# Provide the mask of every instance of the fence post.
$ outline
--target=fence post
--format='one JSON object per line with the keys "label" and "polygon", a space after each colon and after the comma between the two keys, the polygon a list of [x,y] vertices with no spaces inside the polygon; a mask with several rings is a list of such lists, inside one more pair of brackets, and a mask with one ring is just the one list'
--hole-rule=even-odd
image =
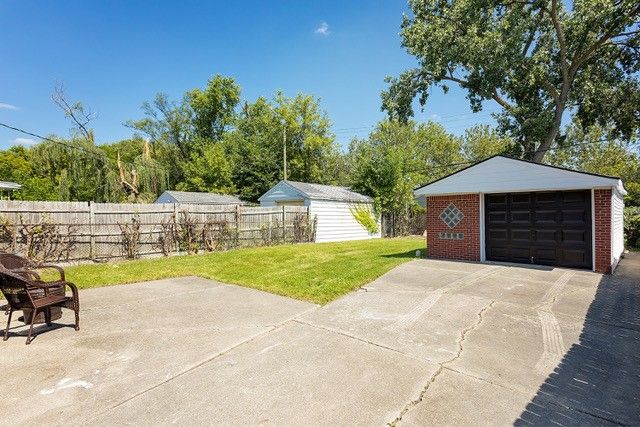
{"label": "fence post", "polygon": [[283,236],[282,234],[283,243],[286,243],[286,207],[284,204],[282,207],[282,218]]}
{"label": "fence post", "polygon": [[89,258],[94,261],[96,257],[95,244],[96,244],[95,237],[95,208],[93,203],[90,201],[88,202],[89,208],[89,223],[90,245],[90,249]]}
{"label": "fence post", "polygon": [[173,209],[173,217],[175,229],[176,236],[174,244],[175,253],[179,255],[180,247],[180,239],[178,227],[179,222],[178,213],[178,203],[173,203],[174,208]]}
{"label": "fence post", "polygon": [[307,242],[311,242],[312,230],[313,225],[312,225],[311,221],[310,210],[310,206],[307,206],[306,213],[306,223],[307,225],[306,230],[307,238]]}
{"label": "fence post", "polygon": [[235,225],[236,231],[234,241],[235,239],[235,247],[240,246],[240,228],[241,212],[240,213],[241,208],[240,205],[236,205],[235,218]]}

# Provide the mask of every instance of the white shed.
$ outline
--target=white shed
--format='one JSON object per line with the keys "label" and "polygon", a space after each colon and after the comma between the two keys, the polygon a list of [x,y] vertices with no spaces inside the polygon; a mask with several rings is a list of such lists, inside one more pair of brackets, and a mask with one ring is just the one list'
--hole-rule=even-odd
{"label": "white shed", "polygon": [[369,197],[352,191],[344,187],[289,181],[281,181],[259,198],[261,206],[269,207],[276,206],[308,206],[311,215],[316,216],[317,221],[316,228],[316,242],[323,242],[370,239],[380,237],[380,232],[371,235],[354,217],[351,211],[357,206],[367,206],[373,213],[373,200]]}

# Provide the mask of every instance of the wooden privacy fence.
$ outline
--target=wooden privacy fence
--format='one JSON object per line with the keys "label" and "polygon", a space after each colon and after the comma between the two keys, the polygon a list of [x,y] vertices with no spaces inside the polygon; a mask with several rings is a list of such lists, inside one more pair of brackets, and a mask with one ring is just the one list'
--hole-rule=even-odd
{"label": "wooden privacy fence", "polygon": [[174,253],[196,253],[202,251],[214,251],[246,246],[259,246],[286,243],[311,242],[315,240],[315,218],[311,218],[308,208],[296,206],[268,207],[251,207],[232,205],[152,204],[124,204],[81,202],[37,202],[1,200],[0,205],[0,250],[22,254],[35,259],[51,261],[107,260],[114,258],[137,258],[142,256],[160,254],[167,256]]}

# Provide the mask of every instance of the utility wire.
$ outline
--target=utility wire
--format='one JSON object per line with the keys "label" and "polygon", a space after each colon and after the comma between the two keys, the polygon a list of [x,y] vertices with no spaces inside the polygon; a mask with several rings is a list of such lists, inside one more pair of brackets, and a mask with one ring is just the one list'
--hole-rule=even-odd
{"label": "utility wire", "polygon": [[[106,156],[101,156],[96,152],[83,146],[70,144],[66,142],[61,140],[57,140],[47,137],[22,129],[0,122],[0,126],[27,135],[46,141],[64,146],[68,148],[84,152],[102,161],[106,164],[105,159],[117,161]],[[167,172],[163,167],[153,164],[152,167],[162,170]],[[121,159],[121,163],[130,166],[134,166],[132,163],[123,161]],[[100,148],[96,146],[98,149]]]}

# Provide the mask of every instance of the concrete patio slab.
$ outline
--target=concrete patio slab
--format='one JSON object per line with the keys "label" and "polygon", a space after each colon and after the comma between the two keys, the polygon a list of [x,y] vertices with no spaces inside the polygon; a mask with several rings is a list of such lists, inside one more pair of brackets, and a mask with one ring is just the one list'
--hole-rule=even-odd
{"label": "concrete patio slab", "polygon": [[348,337],[293,321],[223,355],[135,398],[125,401],[90,422],[95,425],[125,424],[134,418],[145,425],[185,424],[194,425],[314,425],[382,425],[393,420],[407,402],[419,394],[419,389],[439,367],[372,345],[366,345]]}
{"label": "concrete patio slab", "polygon": [[191,277],[82,291],[81,331],[56,326],[25,347],[23,335],[0,344],[3,365],[6,395],[0,402],[0,411],[12,424],[135,425],[197,424],[338,425],[505,425],[581,425],[640,425],[640,254],[629,254],[613,276],[602,276],[586,271],[539,267],[417,260],[404,264],[362,288],[322,307],[254,290]]}
{"label": "concrete patio slab", "polygon": [[[5,368],[20,375],[5,375],[3,389],[12,391],[0,403],[0,410],[6,418],[19,424],[28,422],[45,423],[49,422],[83,424],[89,417],[106,410],[121,401],[156,386],[232,348],[269,331],[291,318],[316,306],[314,305],[246,288],[226,285],[194,277],[181,278],[82,291],[81,332],[76,332],[71,328],[62,328],[44,333],[36,338],[31,345],[25,347],[23,336],[13,336],[2,344],[2,358]],[[69,321],[72,316],[66,314],[59,322]]]}

